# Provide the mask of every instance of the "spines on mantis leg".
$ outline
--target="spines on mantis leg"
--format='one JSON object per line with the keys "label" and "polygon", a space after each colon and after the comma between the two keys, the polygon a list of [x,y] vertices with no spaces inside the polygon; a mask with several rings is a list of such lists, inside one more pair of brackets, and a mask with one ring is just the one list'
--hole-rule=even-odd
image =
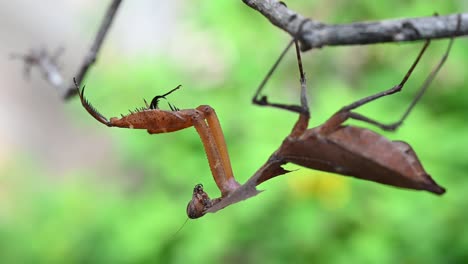
{"label": "spines on mantis leg", "polygon": [[77,83],[75,78],[73,79],[74,83],[79,95],[80,99],[81,102],[83,106],[91,116],[92,116],[98,121],[101,123],[102,123],[107,126],[111,126],[110,122],[104,116],[98,112],[96,108],[93,107],[85,97],[84,94],[85,87],[84,85],[80,92],[80,90],[79,86]]}

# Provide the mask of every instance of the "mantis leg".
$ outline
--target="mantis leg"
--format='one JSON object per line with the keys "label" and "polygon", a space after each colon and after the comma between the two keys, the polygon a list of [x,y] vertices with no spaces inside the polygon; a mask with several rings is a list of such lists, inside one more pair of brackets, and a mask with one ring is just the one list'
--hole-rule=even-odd
{"label": "mantis leg", "polygon": [[344,112],[348,112],[365,104],[375,100],[379,98],[393,94],[402,90],[404,86],[407,81],[423,55],[430,43],[430,40],[426,40],[426,41],[423,47],[419,53],[416,59],[413,63],[410,68],[405,75],[400,83],[387,90],[383,91],[367,97],[361,99],[347,106],[343,107],[340,111]]}
{"label": "mantis leg", "polygon": [[257,90],[252,100],[252,103],[257,105],[264,106],[269,106],[273,107],[287,110],[295,112],[301,113],[302,111],[301,107],[296,105],[288,105],[284,104],[272,103],[268,102],[268,100],[267,96],[261,96],[260,98],[260,93],[263,88],[274,72],[279,64],[282,60],[287,52],[290,48],[294,42],[296,40],[292,39],[288,44],[267,74],[257,89]]}
{"label": "mantis leg", "polygon": [[[202,141],[207,157],[212,174],[217,185],[221,192],[223,197],[226,196],[233,191],[240,185],[236,182],[232,176],[232,170],[230,173],[226,173],[226,168],[221,153],[226,152],[226,153],[222,155],[227,155],[227,149],[225,148],[220,150],[220,146],[218,145],[216,140],[214,134],[212,133],[213,129],[207,125],[202,114],[196,114],[192,116],[193,124],[199,135]],[[231,175],[229,179],[227,175]],[[219,131],[214,132],[219,134]],[[221,135],[222,137],[222,130]],[[224,142],[224,136],[223,139]]]}
{"label": "mantis leg", "polygon": [[[265,106],[269,106],[273,107],[287,110],[295,112],[300,113],[299,118],[292,130],[290,136],[295,137],[302,135],[308,126],[308,122],[310,118],[310,114],[308,106],[308,102],[306,92],[306,80],[305,75],[303,69],[299,46],[297,40],[293,39],[288,45],[274,64],[258,88],[253,98],[253,103],[258,105]],[[272,103],[268,102],[267,97],[263,96],[259,99],[259,95],[264,86],[284,56],[291,46],[294,41],[295,46],[300,76],[301,90],[301,105],[288,105],[284,104]]]}
{"label": "mantis leg", "polygon": [[379,98],[393,94],[400,91],[412,73],[430,43],[430,40],[426,40],[425,44],[418,55],[418,56],[402,80],[399,84],[385,91],[380,92],[357,101],[349,105],[344,107],[334,115],[323,125],[322,130],[323,133],[331,132],[349,118],[359,120],[376,126],[384,130],[393,131],[397,129],[403,122],[423,95],[447,59],[454,41],[454,37],[460,29],[461,23],[461,17],[459,14],[458,18],[457,27],[449,42],[445,52],[437,65],[433,69],[419,89],[415,97],[399,120],[390,124],[384,124],[380,122],[357,113],[350,111]]}
{"label": "mantis leg", "polygon": [[[385,130],[392,130],[389,125],[386,125],[357,113],[350,111],[363,105],[385,96],[391,95],[402,90],[404,86],[426,50],[430,43],[430,40],[427,40],[418,55],[416,59],[411,66],[399,84],[389,89],[361,99],[349,105],[343,107],[328,120],[321,128],[321,133],[326,134],[334,131],[339,126],[349,118],[355,119],[375,125]],[[442,65],[445,60],[442,60],[428,78],[420,90],[417,97],[413,101],[403,116],[397,123],[401,124],[406,117],[422,95]],[[451,45],[451,41],[448,49],[445,55],[447,55]],[[428,83],[427,80],[431,80]]]}
{"label": "mantis leg", "polygon": [[426,91],[430,84],[438,73],[448,57],[450,51],[453,44],[454,39],[452,37],[449,42],[448,46],[440,61],[425,80],[415,97],[399,120],[393,123],[389,124],[383,124],[356,113],[350,112],[350,118],[363,121],[377,126],[384,130],[388,130],[392,131],[397,129],[400,126],[410,113],[416,104],[420,99]]}
{"label": "mantis leg", "polygon": [[407,73],[402,81],[399,85],[395,86],[390,89],[365,98],[358,101],[341,109],[339,113],[346,113],[342,118],[350,118],[372,124],[384,130],[391,131],[395,130],[402,125],[403,121],[406,119],[414,107],[426,91],[430,84],[433,80],[442,67],[446,60],[453,44],[454,39],[451,37],[447,48],[441,59],[428,76],[412,101],[402,116],[399,120],[393,123],[389,124],[384,124],[375,120],[354,112],[350,111],[362,105],[375,100],[382,97],[398,92],[402,89],[406,81],[422,55],[429,44],[429,39],[424,46],[415,62]]}
{"label": "mantis leg", "polygon": [[[309,110],[305,91],[306,85],[306,80],[304,75],[298,42],[296,36],[287,46],[280,55],[260,84],[252,100],[252,103],[262,106],[269,106],[299,113],[309,115]],[[261,91],[276,69],[294,42],[295,45],[300,75],[301,89],[301,105],[288,105],[284,104],[272,103],[268,102],[267,96],[260,96]],[[303,25],[309,20],[305,20],[300,26],[298,32],[301,33]]]}
{"label": "mantis leg", "polygon": [[230,181],[234,179],[232,168],[230,160],[227,146],[223,132],[218,118],[214,109],[209,106],[205,105],[197,107],[197,109],[203,112],[207,121],[210,131],[213,135],[216,146],[218,150],[225,173],[226,181]]}

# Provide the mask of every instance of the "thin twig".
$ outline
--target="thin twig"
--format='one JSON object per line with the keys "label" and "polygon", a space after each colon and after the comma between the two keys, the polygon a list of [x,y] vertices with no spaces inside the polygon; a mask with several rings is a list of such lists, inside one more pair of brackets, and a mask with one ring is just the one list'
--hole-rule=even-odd
{"label": "thin twig", "polygon": [[[80,68],[75,76],[76,82],[80,85],[86,74],[90,66],[96,62],[97,56],[100,49],[114,18],[115,15],[122,1],[123,0],[113,0],[106,12],[104,19],[101,25],[93,43]],[[65,99],[69,99],[75,95],[77,91],[74,84],[70,84],[65,95]]]}
{"label": "thin twig", "polygon": [[[32,51],[28,54],[23,55],[13,54],[11,58],[18,58],[24,61],[25,65],[25,74],[27,78],[31,67],[37,66],[43,74],[48,82],[57,89],[66,101],[77,94],[77,90],[71,80],[64,83],[64,79],[57,62],[58,55],[50,55],[44,50]],[[100,49],[122,0],[112,0],[112,1],[105,14],[104,18],[92,44],[80,67],[74,76],[78,84],[81,84],[81,82],[84,78],[91,65],[95,63]]]}
{"label": "thin twig", "polygon": [[[367,22],[359,22],[347,24],[327,24],[311,19],[304,25],[299,37],[301,41],[303,51],[324,46],[345,45],[359,45],[389,42],[397,42],[444,38],[456,36],[468,35],[468,13],[461,14],[461,24],[459,32],[456,29],[459,14],[454,14],[443,16],[433,16],[414,18],[393,19]],[[273,24],[287,32],[293,36],[297,33],[300,26],[306,18],[290,9],[280,2],[275,0],[241,0],[247,5],[261,13]]]}

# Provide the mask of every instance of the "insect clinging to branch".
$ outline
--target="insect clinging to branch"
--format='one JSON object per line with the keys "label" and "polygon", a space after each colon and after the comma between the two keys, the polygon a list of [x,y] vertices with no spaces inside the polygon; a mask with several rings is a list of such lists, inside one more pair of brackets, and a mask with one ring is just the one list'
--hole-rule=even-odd
{"label": "insect clinging to branch", "polygon": [[[274,64],[258,88],[253,99],[254,104],[279,108],[298,113],[299,118],[291,132],[267,161],[245,184],[241,185],[234,178],[223,133],[214,109],[207,105],[202,105],[194,109],[179,109],[170,105],[171,111],[157,109],[157,101],[175,91],[178,87],[161,96],[156,96],[149,105],[145,102],[146,106],[119,118],[105,118],[84,98],[84,86],[82,91],[75,82],[82,104],[91,116],[107,126],[136,129],[145,129],[151,134],[171,132],[194,126],[202,141],[213,177],[221,194],[220,198],[210,199],[200,183],[195,186],[192,198],[187,207],[188,218],[198,218],[209,212],[215,212],[229,205],[254,196],[260,192],[255,187],[265,181],[288,172],[281,166],[290,162],[307,167],[403,188],[428,191],[437,194],[442,194],[446,191],[436,183],[425,171],[416,154],[409,144],[402,141],[392,141],[368,129],[342,124],[351,118],[372,124],[385,130],[395,130],[400,126],[424,93],[444,63],[454,42],[452,37],[444,55],[421,87],[418,93],[399,121],[389,125],[384,124],[352,111],[365,104],[400,91],[410,76],[429,45],[428,39],[402,80],[399,84],[389,89],[364,98],[340,109],[322,125],[311,129],[307,128],[310,115],[306,93],[306,82],[297,39],[292,40]],[[300,105],[271,104],[266,96],[260,96],[261,91],[292,44],[295,44],[301,85]],[[459,21],[457,28],[461,27]]]}
{"label": "insect clinging to branch", "polygon": [[384,130],[392,131],[398,128],[403,122],[427,88],[430,83],[442,66],[448,54],[454,39],[451,39],[443,58],[430,74],[417,95],[413,100],[403,115],[397,122],[390,124],[384,124],[352,111],[363,105],[385,96],[391,95],[402,90],[411,74],[429,45],[430,41],[426,41],[420,52],[400,83],[389,89],[361,99],[343,107],[329,118],[324,124],[311,129],[307,129],[310,114],[305,90],[306,84],[299,51],[298,55],[301,83],[301,105],[295,106],[269,103],[266,96],[259,97],[261,86],[253,99],[254,104],[279,108],[299,113],[300,117],[289,136],[284,141],[277,153],[286,162],[290,162],[306,167],[372,181],[393,186],[418,190],[425,190],[437,194],[442,194],[446,191],[434,182],[430,176],[424,170],[416,154],[408,143],[401,141],[391,141],[371,130],[350,125],[342,125],[349,119],[356,119],[376,126]]}
{"label": "insect clinging to branch", "polygon": [[[300,50],[296,39],[290,42],[268,73],[258,88],[253,98],[253,103],[262,106],[269,106],[299,113],[299,118],[291,132],[284,140],[278,149],[272,154],[264,165],[245,183],[225,197],[209,200],[208,195],[200,188],[194,190],[193,197],[188,206],[201,210],[195,215],[202,215],[208,212],[215,212],[230,205],[254,196],[259,193],[256,186],[272,178],[287,173],[281,166],[287,163],[292,163],[313,169],[325,171],[407,189],[424,190],[439,195],[444,193],[445,189],[437,184],[424,169],[415,152],[408,143],[401,141],[391,141],[371,130],[355,126],[342,124],[349,119],[356,119],[376,126],[384,130],[393,131],[400,126],[424,93],[446,60],[451,49],[454,40],[452,36],[443,56],[422,85],[417,94],[398,122],[387,125],[352,111],[358,107],[388,95],[401,91],[430,43],[428,39],[413,63],[399,84],[389,89],[361,99],[355,102],[343,107],[330,117],[324,124],[314,128],[307,129],[310,115],[306,93],[306,81],[302,65]],[[301,85],[300,105],[288,105],[269,102],[267,96],[259,96],[262,89],[275,70],[282,59],[293,43],[295,44]],[[459,18],[457,30],[461,27]]]}

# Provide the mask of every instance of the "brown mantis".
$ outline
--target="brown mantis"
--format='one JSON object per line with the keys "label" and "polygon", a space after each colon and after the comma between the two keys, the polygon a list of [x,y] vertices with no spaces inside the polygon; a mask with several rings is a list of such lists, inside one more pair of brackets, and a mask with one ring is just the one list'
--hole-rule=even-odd
{"label": "brown mantis", "polygon": [[[311,168],[345,175],[403,188],[428,191],[437,194],[446,192],[425,171],[413,149],[407,143],[400,141],[391,141],[369,129],[341,125],[349,118],[363,121],[377,126],[385,130],[394,130],[398,128],[411,111],[441,68],[449,53],[453,42],[452,38],[443,57],[421,87],[417,95],[400,120],[394,124],[386,125],[352,111],[360,106],[380,98],[400,91],[410,76],[429,44],[427,40],[414,62],[400,83],[388,90],[366,97],[340,109],[322,125],[311,129],[307,129],[310,115],[306,93],[306,80],[304,75],[299,47],[296,38],[291,41],[270,70],[258,88],[253,99],[254,104],[279,108],[299,113],[299,118],[289,135],[267,161],[245,184],[240,185],[234,178],[223,133],[215,111],[209,105],[202,105],[194,109],[178,109],[169,104],[171,111],[157,109],[158,100],[175,91],[179,86],[161,96],[156,96],[149,105],[145,102],[146,106],[119,118],[106,119],[84,98],[84,88],[80,91],[75,81],[82,104],[91,116],[107,126],[137,129],[145,129],[151,134],[171,132],[194,126],[202,141],[213,177],[221,193],[221,197],[211,200],[201,184],[195,185],[192,198],[187,207],[187,213],[190,218],[198,218],[209,212],[215,212],[229,205],[251,197],[259,193],[256,189],[257,185],[274,177],[287,173],[281,166],[289,162]],[[301,85],[301,105],[289,105],[269,103],[266,96],[259,96],[262,89],[282,59],[293,43],[295,44]]]}
{"label": "brown mantis", "polygon": [[[267,161],[248,181],[226,197],[210,200],[201,187],[197,186],[194,190],[193,197],[189,205],[199,210],[191,214],[201,216],[208,212],[215,212],[229,205],[251,197],[259,193],[256,186],[272,178],[288,172],[280,167],[289,162],[310,168],[330,172],[403,188],[428,191],[439,195],[444,193],[445,189],[437,184],[424,169],[416,154],[408,143],[401,141],[391,141],[369,129],[343,125],[345,121],[351,118],[372,124],[384,130],[395,130],[401,125],[424,93],[446,60],[454,41],[452,37],[442,58],[426,79],[419,91],[401,118],[395,123],[386,125],[352,111],[365,104],[400,91],[408,79],[429,45],[431,40],[427,40],[413,63],[400,83],[389,89],[364,98],[342,108],[333,115],[322,125],[311,129],[307,128],[310,115],[306,93],[306,81],[302,65],[300,51],[296,40],[291,41],[270,70],[258,88],[253,98],[253,103],[258,105],[275,107],[299,113],[299,118],[291,132],[284,140],[279,148],[271,155]],[[262,89],[286,53],[293,43],[295,44],[301,85],[300,105],[290,105],[270,103],[266,96],[259,96]],[[461,25],[459,19],[457,29]]]}

